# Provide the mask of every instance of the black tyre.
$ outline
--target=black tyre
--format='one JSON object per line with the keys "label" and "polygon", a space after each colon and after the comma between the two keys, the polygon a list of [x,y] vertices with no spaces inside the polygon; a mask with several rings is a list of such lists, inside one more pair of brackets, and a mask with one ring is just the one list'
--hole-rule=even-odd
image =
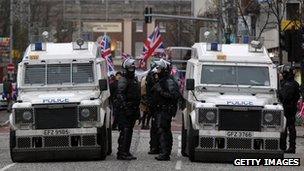
{"label": "black tyre", "polygon": [[15,149],[16,144],[16,140],[15,131],[11,129],[10,130],[10,137],[9,141],[10,149],[10,154],[12,162],[19,162],[15,160],[15,155],[12,150],[14,147]]}
{"label": "black tyre", "polygon": [[194,128],[193,130],[191,118],[189,115],[189,124],[187,132],[188,134],[187,133],[188,151],[188,155],[191,162],[194,162],[195,160],[195,145],[197,140],[194,138],[196,138],[195,135]]}
{"label": "black tyre", "polygon": [[108,146],[107,151],[107,155],[110,155],[112,152],[112,128],[111,123],[109,127],[107,130],[107,140]]}
{"label": "black tyre", "polygon": [[182,156],[188,156],[188,154],[186,153],[187,137],[187,130],[185,128],[184,120],[184,116],[182,116],[182,125],[181,140],[181,144],[182,142],[181,147],[181,152]]}
{"label": "black tyre", "polygon": [[107,135],[107,130],[105,125],[105,123],[103,127],[102,125],[100,132],[101,130],[100,135],[101,133],[101,145],[100,143],[101,147],[101,154],[100,159],[103,160],[106,158],[108,149],[108,145],[107,138],[108,140]]}

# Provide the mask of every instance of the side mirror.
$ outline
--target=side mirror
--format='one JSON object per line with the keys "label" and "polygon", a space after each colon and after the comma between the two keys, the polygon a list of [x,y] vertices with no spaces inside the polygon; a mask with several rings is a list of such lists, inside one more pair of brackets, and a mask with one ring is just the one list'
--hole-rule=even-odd
{"label": "side mirror", "polygon": [[107,80],[105,79],[100,79],[99,82],[99,87],[100,91],[103,91],[108,89],[108,87]]}
{"label": "side mirror", "polygon": [[186,90],[194,90],[194,86],[195,80],[193,79],[187,79],[186,82]]}

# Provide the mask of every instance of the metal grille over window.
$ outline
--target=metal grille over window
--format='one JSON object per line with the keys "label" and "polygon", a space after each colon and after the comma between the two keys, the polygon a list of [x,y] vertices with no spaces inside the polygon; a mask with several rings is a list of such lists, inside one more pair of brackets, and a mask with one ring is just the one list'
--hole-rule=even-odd
{"label": "metal grille over window", "polygon": [[203,109],[199,109],[199,123],[217,123],[217,109],[210,109],[207,108]]}
{"label": "metal grille over window", "polygon": [[22,123],[33,123],[33,109],[31,108],[22,108],[18,109],[15,109],[15,123],[19,124]]}
{"label": "metal grille over window", "polygon": [[89,136],[83,136],[82,139],[82,145],[85,146],[95,146],[96,144],[96,136],[95,135],[91,135]]}
{"label": "metal grille over window", "polygon": [[268,111],[263,111],[263,120],[262,124],[264,125],[271,126],[280,126],[281,124],[281,118],[282,114],[281,111],[272,111],[266,110]]}
{"label": "metal grille over window", "polygon": [[57,84],[70,83],[70,64],[51,64],[47,66],[47,83],[50,84]]}
{"label": "metal grille over window", "polygon": [[279,141],[277,140],[271,139],[273,140],[265,140],[265,149],[268,150],[277,150],[279,147]]}
{"label": "metal grille over window", "polygon": [[73,83],[77,84],[82,83],[92,83],[94,81],[93,76],[93,68],[92,63],[85,63],[81,64],[73,64],[73,66],[72,79]]}
{"label": "metal grille over window", "polygon": [[98,110],[97,106],[82,106],[84,107],[79,107],[79,120],[82,121],[97,121]]}
{"label": "metal grille over window", "polygon": [[23,138],[18,138],[17,141],[17,147],[20,148],[30,148],[31,146],[31,138],[27,137]]}
{"label": "metal grille over window", "polygon": [[65,147],[69,146],[69,137],[67,136],[55,136],[53,137],[46,137],[44,138],[45,146],[46,147]]}
{"label": "metal grille over window", "polygon": [[252,147],[252,141],[251,139],[239,138],[228,138],[227,141],[227,148],[230,149],[251,149]]}
{"label": "metal grille over window", "polygon": [[24,83],[27,84],[45,84],[45,65],[26,65],[25,68],[25,74]]}
{"label": "metal grille over window", "polygon": [[200,138],[200,144],[201,148],[213,148],[214,146],[214,138],[207,137],[204,137]]}

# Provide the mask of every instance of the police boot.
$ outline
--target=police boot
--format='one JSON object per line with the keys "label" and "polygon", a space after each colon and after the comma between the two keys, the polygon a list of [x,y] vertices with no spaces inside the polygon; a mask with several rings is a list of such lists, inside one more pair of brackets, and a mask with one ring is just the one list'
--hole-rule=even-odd
{"label": "police boot", "polygon": [[117,159],[120,160],[131,160],[131,159],[126,152],[125,144],[126,138],[125,133],[126,135],[126,130],[127,129],[123,128],[120,130],[120,134],[118,140],[118,146]]}
{"label": "police boot", "polygon": [[130,152],[131,143],[132,139],[133,129],[129,128],[126,130],[127,134],[126,132],[127,136],[126,151],[127,155],[132,159],[130,160],[137,160],[137,157],[133,156]]}

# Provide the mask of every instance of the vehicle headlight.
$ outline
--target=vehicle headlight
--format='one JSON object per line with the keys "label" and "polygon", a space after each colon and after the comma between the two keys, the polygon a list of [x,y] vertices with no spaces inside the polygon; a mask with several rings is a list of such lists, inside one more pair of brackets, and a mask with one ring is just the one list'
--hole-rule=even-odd
{"label": "vehicle headlight", "polygon": [[79,107],[79,121],[86,121],[84,122],[91,121],[97,121],[98,119],[98,107],[96,106],[83,106]]}
{"label": "vehicle headlight", "polygon": [[27,121],[31,119],[32,119],[32,113],[28,111],[24,111],[26,112],[23,112],[23,119]]}
{"label": "vehicle headlight", "polygon": [[217,122],[217,117],[218,119],[217,113],[218,115],[217,108],[200,108],[198,111],[198,122],[201,123],[209,123],[216,124]]}
{"label": "vehicle headlight", "polygon": [[269,123],[272,121],[273,121],[273,114],[270,113],[266,113],[264,116],[264,120]]}
{"label": "vehicle headlight", "polygon": [[81,110],[81,116],[84,118],[88,118],[90,115],[90,110],[86,108],[85,108]]}
{"label": "vehicle headlight", "polygon": [[27,123],[33,123],[33,109],[31,108],[17,108],[19,109],[14,109],[15,122],[16,124]]}
{"label": "vehicle headlight", "polygon": [[211,121],[214,120],[215,116],[215,112],[214,111],[210,111],[206,113],[206,116],[207,120]]}
{"label": "vehicle headlight", "polygon": [[264,110],[262,116],[262,125],[265,126],[281,126],[282,123],[283,113],[281,110]]}

